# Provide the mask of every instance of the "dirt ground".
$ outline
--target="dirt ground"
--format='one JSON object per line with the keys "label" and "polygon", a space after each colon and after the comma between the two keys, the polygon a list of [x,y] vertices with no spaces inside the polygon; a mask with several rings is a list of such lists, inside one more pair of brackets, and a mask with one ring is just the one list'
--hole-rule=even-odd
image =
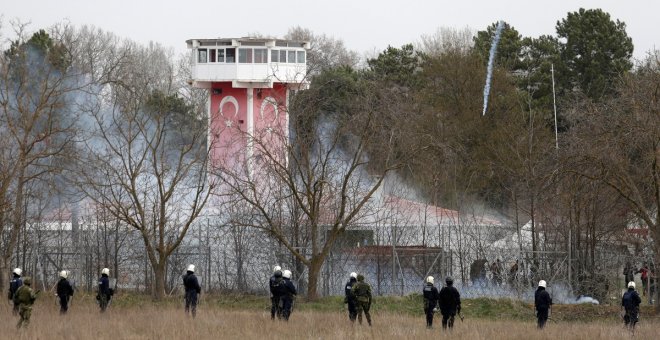
{"label": "dirt ground", "polygon": [[[423,316],[417,317],[387,313],[373,314],[374,326],[352,325],[343,313],[335,312],[295,311],[289,322],[272,321],[265,307],[263,311],[245,310],[228,310],[210,306],[200,306],[196,319],[187,318],[180,306],[164,305],[111,306],[108,313],[101,315],[93,302],[73,302],[69,314],[62,316],[58,315],[58,306],[42,301],[35,305],[31,322],[27,329],[18,330],[14,327],[18,319],[11,315],[11,308],[6,302],[0,310],[0,339],[114,339],[287,339],[428,339],[433,337],[461,339],[629,339],[631,335],[621,324],[610,321],[582,322],[549,322],[545,330],[537,331],[533,320],[523,321],[467,319],[463,322],[457,321],[455,328],[451,333],[442,331],[438,317],[434,329],[426,330]],[[634,336],[640,339],[657,339],[660,322],[647,320],[643,316]]]}

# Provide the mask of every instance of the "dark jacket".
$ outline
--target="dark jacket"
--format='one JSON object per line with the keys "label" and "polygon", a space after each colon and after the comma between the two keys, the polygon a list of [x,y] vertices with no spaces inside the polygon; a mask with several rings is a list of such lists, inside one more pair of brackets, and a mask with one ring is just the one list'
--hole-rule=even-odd
{"label": "dark jacket", "polygon": [[345,296],[344,303],[355,303],[355,297],[352,292],[352,288],[353,286],[357,281],[355,278],[351,277],[349,281],[345,284]]}
{"label": "dark jacket", "polygon": [[103,274],[99,280],[98,285],[98,291],[99,295],[111,296],[112,292],[110,288],[109,279],[107,275]]}
{"label": "dark jacket", "polygon": [[183,280],[184,287],[186,292],[193,292],[193,291],[200,295],[201,291],[201,287],[196,276],[193,272],[188,271],[187,274],[184,275]]}
{"label": "dark jacket", "polygon": [[426,283],[423,289],[424,307],[426,309],[432,309],[436,307],[439,299],[439,293],[437,289],[434,285],[430,283]]}
{"label": "dark jacket", "polygon": [[74,291],[71,285],[67,279],[63,278],[62,278],[58,281],[56,291],[57,296],[61,297],[62,298],[68,298],[69,296],[73,296],[74,292]]}
{"label": "dark jacket", "polygon": [[13,300],[14,296],[16,293],[19,287],[23,285],[23,283],[21,277],[15,274],[13,274],[13,278],[10,282],[8,295],[8,299]]}
{"label": "dark jacket", "polygon": [[285,293],[284,292],[284,286],[285,282],[281,271],[276,271],[271,277],[269,281],[269,286],[270,292],[273,297],[280,296]]}
{"label": "dark jacket", "polygon": [[552,304],[552,300],[549,294],[545,289],[544,287],[538,287],[535,293],[535,306],[536,310],[545,310],[549,309]]}
{"label": "dark jacket", "polygon": [[285,294],[281,295],[288,298],[292,298],[297,295],[297,291],[293,283],[290,279],[284,278],[284,283],[282,292]]}
{"label": "dark jacket", "polygon": [[439,305],[442,314],[447,314],[451,315],[456,313],[461,311],[461,304],[460,295],[458,291],[455,287],[451,286],[446,286],[441,289],[439,293]]}
{"label": "dark jacket", "polygon": [[627,292],[623,294],[621,306],[622,305],[627,311],[637,311],[641,303],[641,299],[638,294],[633,288],[629,288]]}

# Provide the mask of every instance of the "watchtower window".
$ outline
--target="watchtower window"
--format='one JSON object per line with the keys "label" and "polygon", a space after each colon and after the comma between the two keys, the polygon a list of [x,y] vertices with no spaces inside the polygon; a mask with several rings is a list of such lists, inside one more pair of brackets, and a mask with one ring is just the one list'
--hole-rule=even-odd
{"label": "watchtower window", "polygon": [[207,58],[208,54],[207,53],[207,49],[198,49],[198,63],[207,63],[208,59]]}
{"label": "watchtower window", "polygon": [[288,63],[295,63],[296,61],[296,51],[288,51],[288,60],[287,58]]}
{"label": "watchtower window", "polygon": [[216,49],[210,49],[209,52],[209,62],[214,63],[216,62]]}
{"label": "watchtower window", "polygon": [[298,51],[297,54],[297,62],[300,63],[305,63],[305,52],[303,51]]}
{"label": "watchtower window", "polygon": [[280,58],[279,62],[284,63],[286,63],[287,59],[286,57],[287,55],[287,51],[283,50],[281,50],[280,53]]}
{"label": "watchtower window", "polygon": [[241,63],[252,63],[253,61],[253,50],[251,49],[240,48],[239,51],[238,62]]}
{"label": "watchtower window", "polygon": [[254,63],[266,63],[268,62],[267,57],[267,49],[261,49],[255,48],[254,51]]}
{"label": "watchtower window", "polygon": [[225,62],[225,49],[218,49],[217,52],[217,62],[221,63],[224,62]]}
{"label": "watchtower window", "polygon": [[271,62],[279,62],[279,50],[271,50]]}
{"label": "watchtower window", "polygon": [[235,48],[227,48],[226,51],[226,63],[235,63]]}

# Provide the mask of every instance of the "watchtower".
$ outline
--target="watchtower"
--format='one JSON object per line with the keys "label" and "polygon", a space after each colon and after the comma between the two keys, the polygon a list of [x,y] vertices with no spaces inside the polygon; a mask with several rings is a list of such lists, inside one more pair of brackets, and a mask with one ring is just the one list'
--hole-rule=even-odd
{"label": "watchtower", "polygon": [[252,158],[255,152],[254,139],[264,133],[278,132],[284,135],[288,134],[288,106],[290,94],[307,86],[306,77],[306,55],[310,43],[297,41],[263,38],[220,38],[218,39],[195,39],[187,40],[187,45],[192,51],[192,83],[194,87],[208,89],[209,142],[211,146],[211,159],[213,163],[228,166],[238,161]]}

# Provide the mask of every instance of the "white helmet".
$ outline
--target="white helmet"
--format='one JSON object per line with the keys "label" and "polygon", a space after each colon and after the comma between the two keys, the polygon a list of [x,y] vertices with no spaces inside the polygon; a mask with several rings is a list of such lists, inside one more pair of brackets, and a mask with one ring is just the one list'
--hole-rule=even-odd
{"label": "white helmet", "polygon": [[194,272],[195,270],[195,266],[193,264],[189,264],[187,268],[187,271]]}
{"label": "white helmet", "polygon": [[23,275],[22,274],[22,270],[19,268],[15,268],[13,271],[13,273],[19,276]]}
{"label": "white helmet", "polygon": [[432,276],[428,276],[426,280],[427,283],[433,284],[434,282],[434,277]]}
{"label": "white helmet", "polygon": [[109,268],[103,268],[101,272],[101,274],[104,274],[109,276],[110,272]]}
{"label": "white helmet", "polygon": [[540,280],[538,286],[541,287],[546,288],[547,284],[545,280]]}
{"label": "white helmet", "polygon": [[275,265],[277,266],[274,266],[273,271],[274,272],[281,271],[282,269],[279,265]]}
{"label": "white helmet", "polygon": [[68,276],[68,272],[66,270],[62,270],[59,274],[59,275],[61,278],[65,278],[65,280]]}
{"label": "white helmet", "polygon": [[290,270],[284,270],[283,275],[284,278],[291,279],[292,273]]}
{"label": "white helmet", "polygon": [[632,288],[635,289],[635,283],[634,281],[630,281],[627,286],[628,288]]}
{"label": "white helmet", "polygon": [[351,278],[357,278],[357,273],[355,272],[351,272],[349,276]]}

